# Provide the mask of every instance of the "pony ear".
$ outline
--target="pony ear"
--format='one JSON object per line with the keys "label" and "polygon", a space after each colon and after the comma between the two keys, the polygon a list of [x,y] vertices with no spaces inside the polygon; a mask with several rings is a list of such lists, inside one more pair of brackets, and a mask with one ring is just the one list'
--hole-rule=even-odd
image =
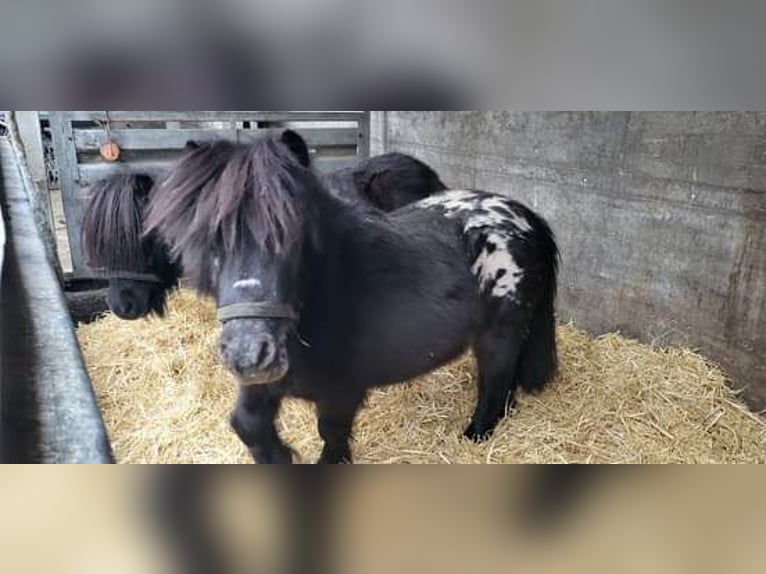
{"label": "pony ear", "polygon": [[148,196],[154,185],[154,178],[147,174],[136,174],[134,181],[134,190],[135,194],[139,197],[144,197]]}
{"label": "pony ear", "polygon": [[280,139],[284,145],[286,145],[299,161],[302,166],[308,168],[311,164],[311,159],[308,146],[304,139],[296,132],[292,130],[285,130],[282,134]]}

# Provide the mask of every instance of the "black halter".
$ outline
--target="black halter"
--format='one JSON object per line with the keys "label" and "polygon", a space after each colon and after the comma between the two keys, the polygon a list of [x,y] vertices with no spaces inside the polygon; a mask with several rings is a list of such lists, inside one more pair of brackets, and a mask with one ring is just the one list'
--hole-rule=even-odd
{"label": "black halter", "polygon": [[166,283],[161,278],[154,274],[150,273],[139,273],[127,271],[114,271],[101,269],[103,270],[96,270],[96,274],[100,277],[110,280],[115,280],[122,279],[163,285]]}
{"label": "black halter", "polygon": [[239,319],[283,319],[297,321],[299,316],[289,304],[261,302],[259,303],[240,303],[228,305],[218,309],[218,320],[222,323]]}

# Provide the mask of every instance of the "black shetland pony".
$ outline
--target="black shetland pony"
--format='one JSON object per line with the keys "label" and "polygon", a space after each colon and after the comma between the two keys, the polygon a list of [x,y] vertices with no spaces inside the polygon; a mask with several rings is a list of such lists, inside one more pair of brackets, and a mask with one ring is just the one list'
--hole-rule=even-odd
{"label": "black shetland pony", "polygon": [[[131,320],[154,314],[161,316],[165,313],[167,295],[178,286],[182,271],[180,265],[169,254],[164,242],[155,234],[143,235],[143,221],[148,201],[154,190],[154,176],[143,173],[119,173],[97,182],[91,189],[91,199],[85,212],[82,227],[82,244],[90,265],[100,271],[109,281],[108,303],[112,311],[121,318]],[[403,154],[392,153],[367,159],[356,166],[325,175],[323,179],[335,195],[348,201],[357,202],[364,201],[383,210],[394,210],[446,189],[439,177],[430,167],[414,158]],[[310,167],[309,149],[303,139],[290,129],[282,133],[282,139],[303,166]],[[225,166],[223,161],[208,163],[202,177],[213,178],[219,176]],[[187,150],[207,150],[214,144],[189,142]],[[234,144],[219,141],[214,147],[220,151],[233,151]]]}
{"label": "black shetland pony", "polygon": [[341,170],[322,176],[323,183],[333,193],[342,198],[358,202],[366,202],[383,211],[391,212],[447,189],[446,185],[441,181],[437,173],[426,164],[408,155],[397,153],[390,153],[364,160],[357,166]]}
{"label": "black shetland pony", "polygon": [[[273,423],[283,397],[294,396],[314,401],[318,406],[319,432],[325,443],[320,463],[351,461],[349,441],[355,415],[370,388],[404,381],[435,369],[472,347],[479,365],[478,404],[465,436],[478,441],[489,436],[513,399],[517,385],[534,393],[553,378],[557,367],[554,310],[558,254],[553,235],[547,223],[525,207],[505,197],[477,191],[448,191],[388,214],[359,203],[341,201],[328,191],[320,178],[302,164],[279,137],[268,137],[247,146],[212,146],[186,152],[153,196],[147,220],[148,233],[162,236],[199,292],[216,298],[222,327],[219,353],[240,382],[240,396],[231,425],[259,463],[290,463],[293,453],[280,439]],[[209,165],[227,165],[212,175]]]}
{"label": "black shetland pony", "polygon": [[169,255],[164,243],[154,235],[144,236],[144,219],[145,210],[154,187],[155,179],[152,175],[141,173],[119,173],[97,182],[91,189],[91,197],[84,214],[82,225],[82,246],[89,264],[109,281],[108,303],[111,310],[118,316],[124,319],[132,320],[154,313],[160,316],[164,315],[167,294],[177,287],[181,274],[181,268]]}

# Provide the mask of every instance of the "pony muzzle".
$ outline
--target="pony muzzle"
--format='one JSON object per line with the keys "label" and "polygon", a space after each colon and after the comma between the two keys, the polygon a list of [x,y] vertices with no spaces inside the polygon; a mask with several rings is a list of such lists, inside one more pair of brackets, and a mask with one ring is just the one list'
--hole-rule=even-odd
{"label": "pony muzzle", "polygon": [[224,322],[221,333],[219,353],[226,367],[234,374],[241,385],[248,386],[274,383],[284,378],[289,368],[286,340],[286,329],[279,328],[275,329],[271,319],[231,319]]}

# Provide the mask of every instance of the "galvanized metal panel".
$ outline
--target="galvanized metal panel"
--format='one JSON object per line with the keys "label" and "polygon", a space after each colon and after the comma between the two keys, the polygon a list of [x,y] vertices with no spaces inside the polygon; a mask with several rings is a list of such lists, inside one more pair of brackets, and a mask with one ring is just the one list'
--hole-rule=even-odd
{"label": "galvanized metal panel", "polygon": [[[369,155],[369,112],[351,111],[326,112],[218,111],[102,111],[49,112],[59,171],[62,195],[75,277],[84,278],[93,277],[82,252],[80,234],[84,202],[88,194],[87,187],[112,173],[129,168],[159,174],[170,168],[177,154],[189,140],[203,141],[217,139],[247,142],[275,129],[274,124],[294,125],[311,147],[313,163],[318,171],[326,172],[349,167]],[[107,140],[106,119],[110,122],[110,136],[124,151],[122,161],[114,163],[104,162],[98,154],[99,149]],[[252,122],[252,129],[243,129],[244,122]]]}
{"label": "galvanized metal panel", "polygon": [[[191,129],[116,129],[111,132],[112,140],[125,150],[181,150],[189,140],[202,141],[225,139],[242,142],[252,141],[271,130],[231,130],[227,129],[215,130]],[[307,129],[300,132],[310,147],[339,146],[357,146],[358,138],[358,129]],[[96,152],[107,140],[107,135],[104,129],[74,129],[76,150]]]}
{"label": "galvanized metal panel", "polygon": [[19,137],[24,148],[26,163],[35,184],[39,186],[44,186],[47,178],[42,137],[40,126],[40,118],[38,112],[34,111],[15,111],[13,114],[17,126]]}
{"label": "galvanized metal panel", "polygon": [[[76,197],[80,203],[88,195],[88,186],[112,174],[124,171],[127,166],[123,163],[93,163],[91,164],[80,164],[78,167],[80,187],[77,188]],[[315,169],[323,173],[337,170],[352,166],[356,163],[356,158],[341,157],[339,158],[320,158],[315,161]],[[174,161],[136,161],[129,164],[131,170],[136,170],[158,175],[164,173],[172,167]]]}
{"label": "galvanized metal panel", "polygon": [[357,136],[358,142],[358,158],[361,160],[369,157],[371,147],[370,136],[371,132],[370,128],[371,124],[371,112],[367,110],[364,114],[364,119],[360,122]]}
{"label": "galvanized metal panel", "polygon": [[[366,111],[331,111],[327,112],[317,111],[312,112],[298,111],[109,111],[108,116],[111,121],[120,122],[143,121],[190,121],[194,122],[231,121],[272,122],[310,121],[364,121]],[[107,121],[107,111],[73,111],[68,113],[72,121]],[[60,112],[52,112],[52,115]]]}
{"label": "galvanized metal panel", "polygon": [[51,263],[54,267],[60,280],[63,281],[63,274],[59,261],[51,201],[47,185],[47,175],[39,117],[36,112],[19,112],[13,111],[8,114],[8,140],[14,151],[23,161],[17,162],[21,177],[29,189],[29,198],[36,224],[45,244],[46,252]]}
{"label": "galvanized metal panel", "polygon": [[66,112],[55,112],[51,114],[50,124],[59,172],[59,179],[65,216],[67,223],[67,231],[74,275],[80,277],[92,277],[93,275],[85,260],[80,235],[83,217],[83,207],[79,197],[80,178],[78,168],[78,163],[70,115]]}

